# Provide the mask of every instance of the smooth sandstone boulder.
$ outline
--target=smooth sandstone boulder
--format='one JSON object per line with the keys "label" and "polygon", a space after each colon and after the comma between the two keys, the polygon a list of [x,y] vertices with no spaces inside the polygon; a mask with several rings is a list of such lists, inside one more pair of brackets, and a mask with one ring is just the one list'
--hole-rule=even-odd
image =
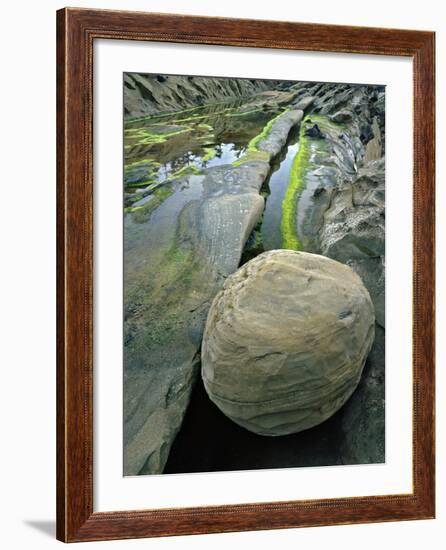
{"label": "smooth sandstone boulder", "polygon": [[288,250],[272,250],[264,253],[247,263],[228,278],[211,305],[205,329],[202,350],[202,378],[209,397],[226,415],[242,427],[261,435],[276,436],[298,432],[319,424],[335,413],[349,398],[357,386],[368,354],[374,339],[374,309],[368,292],[359,277],[348,266],[322,256]]}

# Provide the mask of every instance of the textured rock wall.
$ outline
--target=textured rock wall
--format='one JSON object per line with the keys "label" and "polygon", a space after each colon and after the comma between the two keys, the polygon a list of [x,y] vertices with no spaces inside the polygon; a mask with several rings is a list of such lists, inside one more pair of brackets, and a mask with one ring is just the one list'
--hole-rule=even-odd
{"label": "textured rock wall", "polygon": [[256,94],[274,87],[276,81],[240,79],[215,78],[188,76],[162,75],[154,75],[135,73],[124,73],[124,92],[125,118],[131,118],[145,116],[159,112],[174,111],[189,108],[193,108],[206,103],[242,98]]}

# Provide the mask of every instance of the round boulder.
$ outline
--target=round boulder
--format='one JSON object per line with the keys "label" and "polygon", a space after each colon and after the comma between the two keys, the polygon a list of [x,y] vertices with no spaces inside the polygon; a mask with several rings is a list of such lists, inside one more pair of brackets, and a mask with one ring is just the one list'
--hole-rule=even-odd
{"label": "round boulder", "polygon": [[349,398],[357,386],[368,354],[374,339],[374,309],[368,292],[361,280],[350,267],[322,256],[288,250],[274,250],[263,253],[247,263],[229,277],[211,305],[207,319],[202,346],[202,378],[208,395],[224,414],[241,426],[257,434],[275,436],[298,432],[317,425],[332,416]]}

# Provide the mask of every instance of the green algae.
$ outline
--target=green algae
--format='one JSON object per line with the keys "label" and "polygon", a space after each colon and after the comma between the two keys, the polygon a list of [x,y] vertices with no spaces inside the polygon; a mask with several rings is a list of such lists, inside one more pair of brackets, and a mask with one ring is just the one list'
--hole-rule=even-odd
{"label": "green algae", "polygon": [[171,132],[159,134],[147,131],[144,131],[144,135],[140,141],[138,141],[138,144],[147,145],[152,144],[163,143],[172,137],[178,135],[193,131],[191,127],[187,127],[182,129]]}
{"label": "green algae", "polygon": [[213,148],[205,147],[204,150],[204,154],[201,159],[203,163],[204,163],[208,162],[214,158],[215,158],[217,152],[215,147]]}
{"label": "green algae", "polygon": [[158,268],[158,273],[155,278],[149,267],[139,274],[138,284],[132,286],[126,297],[126,303],[129,310],[135,312],[131,319],[126,319],[125,323],[126,341],[126,351],[137,356],[145,355],[148,351],[152,351],[169,343],[180,326],[187,326],[187,311],[182,311],[181,306],[182,302],[181,298],[188,294],[195,278],[199,272],[196,255],[182,243],[175,241],[165,254]]}
{"label": "green algae", "polygon": [[148,324],[149,325],[147,331],[142,334],[140,340],[139,345],[146,349],[150,349],[156,346],[161,345],[167,341],[169,337],[169,333],[174,329],[177,321],[176,316],[171,314],[164,318],[161,315]]}
{"label": "green algae", "polygon": [[307,116],[302,122],[299,134],[299,149],[293,161],[290,173],[289,182],[282,204],[282,214],[281,223],[282,243],[283,247],[288,249],[299,250],[301,247],[297,234],[296,225],[296,214],[298,197],[303,185],[303,181],[310,156],[310,146],[308,137],[305,136],[305,124]]}
{"label": "green algae", "polygon": [[304,118],[304,122],[318,124],[321,130],[325,130],[327,132],[338,132],[346,128],[344,124],[340,123],[330,120],[326,115],[309,114]]}
{"label": "green algae", "polygon": [[232,112],[227,113],[225,116],[230,117],[242,117],[256,113],[263,112],[263,110],[258,108],[239,113],[235,112],[234,113]]}
{"label": "green algae", "polygon": [[[153,177],[158,171],[161,165],[160,163],[150,160],[146,159],[144,160],[125,164],[124,169],[124,177],[127,178],[134,172],[141,168],[145,169],[143,173],[146,180]],[[126,185],[131,185],[137,182],[126,182]]]}
{"label": "green algae", "polygon": [[148,221],[151,215],[154,211],[157,208],[169,197],[171,196],[174,190],[172,186],[164,186],[154,191],[150,200],[146,204],[132,207],[132,206],[125,208],[125,213],[131,213],[135,223],[144,223]]}
{"label": "green algae", "polygon": [[[188,165],[174,172],[165,180],[161,182],[154,180],[149,180],[143,183],[138,183],[138,188],[142,188],[140,192],[135,192],[133,195],[125,197],[125,212],[133,214],[133,221],[136,223],[144,223],[148,221],[153,211],[157,208],[172,194],[174,190],[172,185],[174,181],[193,175],[199,175],[203,173],[196,165]],[[135,203],[149,195],[153,195],[153,198],[149,199],[144,205],[132,206]]]}
{"label": "green algae", "polygon": [[267,138],[271,129],[273,125],[281,116],[287,110],[284,110],[276,116],[271,119],[264,127],[261,132],[252,139],[251,140],[248,145],[247,148],[248,151],[258,151],[258,144],[262,141]]}
{"label": "green algae", "polygon": [[202,170],[195,165],[191,164],[192,165],[188,165],[184,166],[180,169],[172,173],[166,181],[171,182],[177,179],[178,179],[192,175],[198,175],[202,174]]}
{"label": "green algae", "polygon": [[233,166],[239,166],[245,163],[250,162],[269,162],[270,156],[268,152],[264,151],[260,151],[255,149],[256,150],[250,150],[237,160],[232,163]]}
{"label": "green algae", "polygon": [[157,183],[157,180],[154,178],[150,178],[142,181],[136,182],[129,182],[125,183],[125,188],[133,191],[136,189],[140,189],[138,188],[144,189],[153,184]]}
{"label": "green algae", "polygon": [[262,131],[253,138],[249,142],[246,149],[246,153],[236,161],[233,162],[233,166],[239,166],[247,162],[269,162],[271,156],[268,152],[260,150],[258,148],[259,143],[268,137],[269,133],[275,122],[279,119],[282,114],[289,109],[286,109],[268,121],[266,125],[263,127]]}
{"label": "green algae", "polygon": [[319,140],[310,138],[305,135],[309,123],[317,123],[323,131],[334,130],[339,128],[339,124],[332,122],[328,118],[321,115],[307,115],[302,122],[299,133],[299,149],[293,161],[290,173],[289,182],[282,204],[282,215],[281,222],[282,244],[284,248],[296,250],[302,249],[297,233],[296,219],[297,207],[300,193],[305,183],[305,177],[309,167],[311,152],[311,143]]}
{"label": "green algae", "polygon": [[212,126],[208,124],[202,123],[198,125],[197,128],[207,130],[211,132],[213,132],[214,129],[213,126]]}
{"label": "green algae", "polygon": [[150,166],[154,168],[152,169],[157,169],[162,165],[158,162],[151,159],[143,159],[141,160],[130,162],[125,164],[124,168],[125,172],[144,166]]}
{"label": "green algae", "polygon": [[159,129],[153,124],[147,127],[125,129],[125,138],[127,141],[131,140],[131,142],[125,146],[126,148],[141,145],[150,145],[163,143],[174,136],[190,132],[194,129],[189,126],[181,126],[177,129],[172,128],[173,125],[164,125],[164,132],[163,129],[163,125],[158,125]]}

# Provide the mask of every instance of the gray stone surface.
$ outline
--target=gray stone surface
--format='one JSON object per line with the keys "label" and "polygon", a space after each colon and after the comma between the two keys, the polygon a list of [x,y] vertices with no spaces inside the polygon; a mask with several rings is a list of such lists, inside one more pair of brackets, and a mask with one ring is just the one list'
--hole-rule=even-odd
{"label": "gray stone surface", "polygon": [[307,96],[301,97],[297,99],[293,105],[294,110],[295,109],[299,109],[305,111],[307,111],[313,104],[317,97],[309,95]]}
{"label": "gray stone surface", "polygon": [[130,118],[144,116],[152,113],[174,111],[196,107],[202,104],[241,98],[262,92],[272,87],[271,81],[257,79],[253,81],[248,79],[240,79],[196,77],[169,75],[155,75],[135,73],[124,73],[124,93],[125,117]]}
{"label": "gray stone surface", "polygon": [[385,333],[384,329],[376,324],[374,342],[357,389],[341,412],[339,423],[339,454],[343,464],[362,464],[379,463],[385,461],[385,367],[384,363]]}
{"label": "gray stone surface", "polygon": [[350,265],[361,277],[369,291],[374,303],[377,321],[383,328],[385,324],[385,279],[384,275],[385,261],[385,248],[384,159],[371,161],[358,171],[357,177],[352,181],[346,181],[342,184],[332,193],[330,206],[324,213],[324,224],[320,233],[320,241],[322,254]]}
{"label": "gray stone surface", "polygon": [[278,154],[284,145],[286,141],[289,132],[291,128],[301,121],[303,114],[303,110],[290,110],[279,116],[272,126],[266,138],[260,141],[257,147],[258,150],[266,152],[272,157]]}
{"label": "gray stone surface", "polygon": [[208,395],[225,414],[246,429],[262,435],[282,435],[301,431],[319,424],[331,416],[345,403],[357,386],[374,338],[374,312],[370,296],[359,278],[349,267],[319,255],[283,250],[265,252],[244,265],[228,278],[212,303],[207,319],[202,348],[202,377]]}

